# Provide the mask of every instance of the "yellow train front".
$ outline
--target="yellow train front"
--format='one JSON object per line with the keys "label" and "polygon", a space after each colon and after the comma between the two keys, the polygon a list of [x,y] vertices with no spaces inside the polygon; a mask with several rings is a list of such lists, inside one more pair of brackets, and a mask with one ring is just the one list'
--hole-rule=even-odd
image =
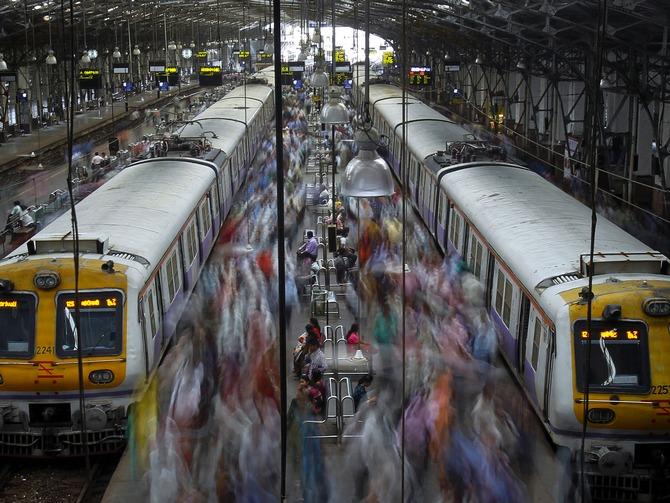
{"label": "yellow train front", "polygon": [[86,439],[91,453],[109,453],[123,448],[127,413],[136,380],[132,366],[127,366],[128,353],[137,350],[128,342],[126,324],[129,315],[128,311],[126,266],[83,255],[80,261],[78,307],[75,303],[74,268],[72,254],[52,254],[43,257],[26,255],[14,256],[0,265],[0,456],[82,455],[84,451],[81,427],[80,390],[78,352],[82,352],[83,388],[85,396],[85,413]]}

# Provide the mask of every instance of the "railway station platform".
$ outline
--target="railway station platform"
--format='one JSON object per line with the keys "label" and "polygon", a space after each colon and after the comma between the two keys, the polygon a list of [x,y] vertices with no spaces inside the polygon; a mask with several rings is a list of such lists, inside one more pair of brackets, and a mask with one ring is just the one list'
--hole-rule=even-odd
{"label": "railway station platform", "polygon": [[[127,111],[125,101],[117,101],[98,109],[75,114],[74,134],[76,139],[84,137],[127,118],[136,110],[144,110],[150,107],[155,107],[178,95],[190,92],[198,87],[194,82],[162,93],[157,98],[156,91],[147,91],[129,98]],[[65,145],[67,141],[67,124],[64,120],[58,124],[33,130],[30,134],[13,136],[4,142],[0,143],[0,173],[29,162],[33,163],[44,162],[50,152]]]}

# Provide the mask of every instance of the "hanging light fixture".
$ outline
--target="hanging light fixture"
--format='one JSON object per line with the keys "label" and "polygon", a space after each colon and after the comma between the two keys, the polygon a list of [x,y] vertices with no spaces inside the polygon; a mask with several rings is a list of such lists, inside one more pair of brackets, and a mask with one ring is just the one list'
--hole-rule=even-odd
{"label": "hanging light fixture", "polygon": [[135,45],[133,50],[132,53],[133,55],[138,56],[141,54],[141,51],[138,45]]}
{"label": "hanging light fixture", "polygon": [[116,46],[113,51],[112,56],[113,58],[118,59],[121,57],[121,54],[118,46]]}
{"label": "hanging light fixture", "polygon": [[483,64],[483,60],[478,54],[475,60],[475,64]]}
{"label": "hanging light fixture", "polygon": [[57,64],[57,60],[54,54],[54,50],[49,49],[48,52],[45,62],[48,65],[55,65]]}
{"label": "hanging light fixture", "polygon": [[98,56],[98,51],[95,49],[89,49],[87,52],[88,57],[89,55],[90,60],[95,60]]}
{"label": "hanging light fixture", "polygon": [[168,50],[175,50],[177,49],[176,45],[174,41],[170,41],[167,47],[168,47]]}
{"label": "hanging light fixture", "polygon": [[379,134],[372,126],[369,111],[369,87],[370,77],[369,73],[370,67],[369,55],[370,51],[370,0],[367,0],[366,5],[365,53],[365,95],[363,119],[354,136],[354,140],[359,149],[359,153],[350,161],[345,170],[342,181],[340,192],[341,196],[362,197],[374,197],[389,196],[394,193],[395,185],[391,172],[387,164],[376,151],[379,144]]}
{"label": "hanging light fixture", "polygon": [[322,123],[329,125],[340,124],[344,124],[349,122],[349,114],[346,107],[339,98],[339,94],[336,88],[332,88],[330,93],[329,102],[322,108],[320,118]]}
{"label": "hanging light fixture", "polygon": [[324,88],[328,87],[329,83],[329,77],[327,73],[323,69],[319,64],[316,68],[310,79],[310,86],[317,88]]}
{"label": "hanging light fixture", "polygon": [[389,196],[393,194],[395,189],[394,180],[388,165],[376,150],[379,142],[379,137],[376,129],[367,124],[368,127],[359,128],[354,136],[354,140],[359,149],[358,154],[348,163],[343,176],[340,192],[341,196],[360,197],[374,197]]}
{"label": "hanging light fixture", "polygon": [[192,49],[196,47],[196,45],[194,41],[192,40],[190,44],[189,45],[190,48]]}
{"label": "hanging light fixture", "polygon": [[88,54],[88,51],[84,51],[84,52],[80,60],[81,64],[82,64],[86,65],[91,63],[91,59]]}

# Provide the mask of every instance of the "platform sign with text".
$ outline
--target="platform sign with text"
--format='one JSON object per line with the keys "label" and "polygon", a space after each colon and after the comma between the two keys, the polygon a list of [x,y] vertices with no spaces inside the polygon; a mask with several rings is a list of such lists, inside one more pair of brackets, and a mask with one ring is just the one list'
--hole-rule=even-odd
{"label": "platform sign with text", "polygon": [[207,60],[208,56],[208,52],[206,51],[199,51],[196,53],[196,57],[201,60]]}
{"label": "platform sign with text", "polygon": [[445,60],[445,72],[459,72],[460,70],[460,61],[447,60],[446,62]]}
{"label": "platform sign with text", "polygon": [[79,73],[79,85],[80,89],[90,89],[88,90],[96,89],[100,89],[102,86],[102,80],[101,71],[98,69],[81,69]]}
{"label": "platform sign with text", "polygon": [[120,62],[116,63],[112,63],[114,64],[112,66],[113,74],[120,75],[128,74],[129,72],[129,63],[127,62]]}
{"label": "platform sign with text", "polygon": [[410,86],[421,87],[428,87],[432,85],[432,67],[424,67],[414,66],[409,69],[408,75],[408,82]]}
{"label": "platform sign with text", "polygon": [[216,66],[203,66],[199,68],[199,82],[200,86],[206,86],[213,87],[222,85],[222,71],[220,67]]}
{"label": "platform sign with text", "polygon": [[352,79],[353,76],[350,62],[336,62],[335,69],[335,76],[333,84],[339,86],[343,86],[346,81]]}
{"label": "platform sign with text", "polygon": [[384,51],[382,57],[382,61],[383,65],[385,65],[390,66],[395,64],[395,55],[393,51]]}
{"label": "platform sign with text", "polygon": [[166,66],[164,61],[150,61],[149,66],[149,71],[152,72],[160,73],[164,73],[165,71]]}
{"label": "platform sign with text", "polygon": [[343,49],[339,49],[335,51],[335,62],[338,63],[343,63],[346,61],[346,57],[345,52]]}

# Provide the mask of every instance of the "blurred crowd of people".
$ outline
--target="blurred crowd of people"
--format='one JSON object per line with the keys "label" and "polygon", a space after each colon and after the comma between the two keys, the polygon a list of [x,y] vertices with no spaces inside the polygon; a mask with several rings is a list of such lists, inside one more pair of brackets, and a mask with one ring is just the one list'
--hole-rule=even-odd
{"label": "blurred crowd of people", "polygon": [[[403,248],[402,197],[397,193],[393,197],[345,202],[335,215],[349,234],[341,261],[360,267],[358,285],[352,285],[348,303],[359,320],[347,333],[346,341],[363,350],[373,364],[371,373],[360,378],[353,392],[356,416],[346,427],[358,436],[338,447],[337,461],[328,458],[321,440],[313,438],[318,420],[327,416],[326,360],[322,353],[323,335],[318,319],[311,318],[293,356],[297,390],[289,408],[289,463],[299,475],[300,496],[304,502],[377,501],[413,501],[524,501],[524,487],[514,470],[529,461],[524,430],[506,413],[502,403],[511,392],[501,387],[494,361],[497,339],[486,310],[482,286],[461,262],[441,258],[421,225],[408,226]],[[154,397],[157,414],[153,431],[140,413],[136,418],[137,446],[147,446],[136,458],[146,463],[152,501],[278,501],[281,452],[279,358],[292,358],[278,347],[277,312],[276,150],[273,140],[264,140],[247,183],[220,234],[220,243],[201,278],[188,313],[179,328],[179,340],[160,368]],[[284,99],[284,168],[286,176],[286,301],[288,322],[300,306],[296,258],[292,251],[305,211],[305,184],[302,176],[311,150],[303,93]],[[353,154],[344,140],[351,131],[337,131],[338,157],[341,163]]]}

